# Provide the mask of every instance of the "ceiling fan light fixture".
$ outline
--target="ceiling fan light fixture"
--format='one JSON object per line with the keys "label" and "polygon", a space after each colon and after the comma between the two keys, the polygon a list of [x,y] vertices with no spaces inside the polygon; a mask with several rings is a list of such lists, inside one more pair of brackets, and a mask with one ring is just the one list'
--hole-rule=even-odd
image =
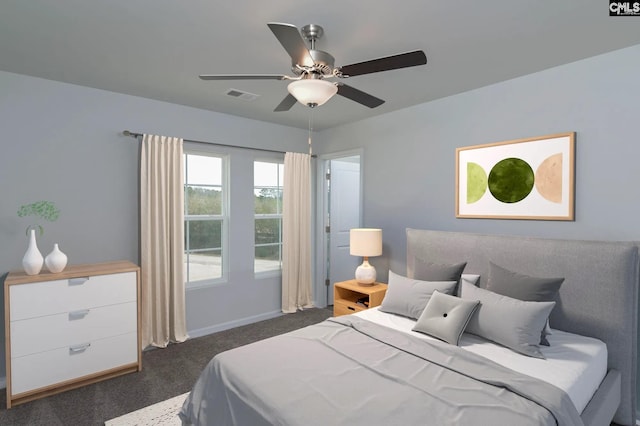
{"label": "ceiling fan light fixture", "polygon": [[337,93],[338,89],[336,85],[328,81],[317,79],[303,79],[291,82],[288,86],[288,90],[291,95],[295,97],[298,102],[311,107],[322,105]]}

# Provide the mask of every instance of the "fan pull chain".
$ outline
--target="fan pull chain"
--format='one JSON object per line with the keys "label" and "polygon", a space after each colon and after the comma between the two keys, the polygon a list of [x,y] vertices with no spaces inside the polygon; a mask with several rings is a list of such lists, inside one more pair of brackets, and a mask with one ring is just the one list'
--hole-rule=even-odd
{"label": "fan pull chain", "polygon": [[308,139],[309,155],[312,155],[312,121],[313,109],[310,109],[309,118],[309,128]]}

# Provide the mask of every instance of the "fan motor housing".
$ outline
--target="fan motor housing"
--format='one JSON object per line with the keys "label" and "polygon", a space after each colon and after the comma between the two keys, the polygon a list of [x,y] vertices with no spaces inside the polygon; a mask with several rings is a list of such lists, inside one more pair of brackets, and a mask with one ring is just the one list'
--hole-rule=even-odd
{"label": "fan motor housing", "polygon": [[318,50],[308,50],[315,64],[311,67],[300,67],[297,63],[292,62],[292,70],[295,74],[299,75],[305,72],[310,73],[320,74],[324,76],[332,74],[335,60],[333,56],[326,52]]}

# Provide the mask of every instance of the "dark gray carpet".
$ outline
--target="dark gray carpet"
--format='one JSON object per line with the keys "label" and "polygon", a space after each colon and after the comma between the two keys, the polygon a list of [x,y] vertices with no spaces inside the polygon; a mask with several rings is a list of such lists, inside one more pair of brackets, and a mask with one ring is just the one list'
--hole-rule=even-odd
{"label": "dark gray carpet", "polygon": [[1,390],[0,405],[0,425],[29,425],[66,426],[103,425],[105,421],[189,391],[197,378],[200,372],[214,355],[223,351],[320,322],[332,315],[332,311],[328,309],[309,309],[303,311],[193,339],[181,344],[171,345],[167,348],[147,351],[143,353],[142,371],[91,385],[6,409],[6,390]]}

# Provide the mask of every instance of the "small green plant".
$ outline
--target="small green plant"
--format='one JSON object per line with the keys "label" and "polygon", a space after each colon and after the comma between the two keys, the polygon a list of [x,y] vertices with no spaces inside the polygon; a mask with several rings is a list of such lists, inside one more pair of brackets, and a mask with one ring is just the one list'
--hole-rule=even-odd
{"label": "small green plant", "polygon": [[[37,201],[33,203],[22,205],[17,213],[19,217],[35,216],[47,221],[52,222],[58,219],[60,211],[52,201]],[[31,229],[38,229],[41,236],[44,230],[41,224],[32,224],[27,227],[26,231],[27,235]]]}

